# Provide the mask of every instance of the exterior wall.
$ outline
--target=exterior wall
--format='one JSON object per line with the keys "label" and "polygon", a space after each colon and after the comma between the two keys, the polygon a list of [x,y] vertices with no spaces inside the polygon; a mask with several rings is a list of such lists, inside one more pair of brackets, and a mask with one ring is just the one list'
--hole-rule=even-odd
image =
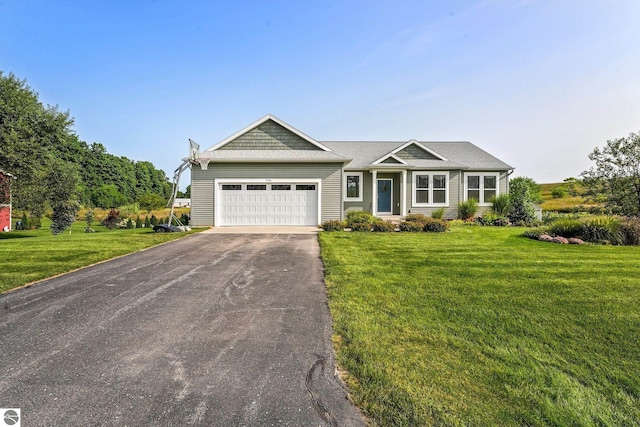
{"label": "exterior wall", "polygon": [[342,215],[341,205],[342,195],[342,163],[334,163],[234,163],[210,164],[205,172],[197,164],[192,168],[191,188],[192,194],[191,221],[194,226],[207,226],[214,225],[215,212],[214,207],[214,187],[216,179],[237,179],[239,183],[244,179],[289,179],[293,181],[297,179],[321,179],[321,221],[333,219],[341,219]]}
{"label": "exterior wall", "polygon": [[312,144],[273,121],[269,120],[242,135],[220,148],[218,150],[320,150],[320,148]]}
{"label": "exterior wall", "polygon": [[213,225],[214,221],[214,205],[213,201],[214,195],[214,181],[211,179],[206,179],[198,178],[198,175],[207,171],[202,171],[199,166],[194,166],[192,170],[191,189],[191,216],[190,223],[195,226],[204,226]]}

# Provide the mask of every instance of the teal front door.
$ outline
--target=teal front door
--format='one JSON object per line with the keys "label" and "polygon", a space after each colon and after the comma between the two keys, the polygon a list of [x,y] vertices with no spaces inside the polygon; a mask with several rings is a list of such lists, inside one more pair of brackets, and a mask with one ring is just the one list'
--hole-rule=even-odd
{"label": "teal front door", "polygon": [[378,189],[377,194],[377,212],[381,214],[392,214],[392,179],[378,179],[377,182]]}

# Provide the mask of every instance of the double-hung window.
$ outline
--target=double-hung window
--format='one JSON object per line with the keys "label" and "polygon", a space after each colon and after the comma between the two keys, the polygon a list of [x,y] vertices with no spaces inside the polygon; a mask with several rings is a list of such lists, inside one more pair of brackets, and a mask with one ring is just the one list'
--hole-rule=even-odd
{"label": "double-hung window", "polygon": [[498,195],[499,175],[498,173],[467,173],[465,176],[465,200],[473,199],[477,200],[480,205],[486,205],[490,204],[492,198]]}
{"label": "double-hung window", "polygon": [[343,191],[344,197],[344,201],[363,201],[363,172],[345,172],[343,178],[344,186]]}
{"label": "double-hung window", "polygon": [[413,173],[413,196],[412,205],[416,207],[429,206],[448,206],[449,178],[449,172],[439,172],[417,171]]}

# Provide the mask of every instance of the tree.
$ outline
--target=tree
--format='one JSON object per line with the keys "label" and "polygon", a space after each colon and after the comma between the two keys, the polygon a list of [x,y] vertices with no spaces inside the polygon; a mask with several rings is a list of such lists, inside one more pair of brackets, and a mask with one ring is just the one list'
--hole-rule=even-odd
{"label": "tree", "polygon": [[535,213],[534,200],[536,197],[536,190],[539,191],[539,185],[533,179],[525,177],[517,177],[509,181],[509,197],[511,204],[511,210],[507,216],[512,224],[530,224],[535,218]]}
{"label": "tree", "polygon": [[153,210],[163,208],[166,204],[166,200],[157,194],[148,192],[147,193],[140,195],[137,200],[141,208],[145,210],[149,213]]}
{"label": "tree", "polygon": [[38,94],[29,87],[24,80],[20,80],[12,74],[4,75],[0,70],[0,168],[15,175],[17,179],[13,188],[14,208],[28,211],[38,218],[44,213],[47,196],[46,188],[42,184],[51,172],[51,168],[60,165],[50,161],[55,150],[62,146],[66,146],[72,135],[71,128],[73,122],[68,113],[59,111],[57,106],[43,106],[38,99]]}
{"label": "tree", "polygon": [[53,234],[58,234],[63,232],[74,223],[75,215],[79,209],[79,205],[77,201],[79,196],[78,190],[79,178],[75,165],[71,164],[60,159],[51,159],[49,167],[49,174],[47,175],[44,188],[46,188],[46,197],[52,209],[52,219],[51,229]]}
{"label": "tree", "polygon": [[628,137],[609,140],[603,149],[597,148],[589,155],[589,159],[595,162],[595,166],[582,173],[586,190],[586,195],[593,199],[597,199],[601,195],[604,199],[606,207],[615,213],[630,216],[640,216],[640,133],[631,133]]}

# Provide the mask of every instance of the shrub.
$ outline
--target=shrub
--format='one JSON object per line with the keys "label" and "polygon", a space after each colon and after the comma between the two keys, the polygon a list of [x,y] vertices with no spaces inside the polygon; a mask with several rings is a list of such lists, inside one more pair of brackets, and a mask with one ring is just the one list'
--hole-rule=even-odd
{"label": "shrub", "polygon": [[567,195],[567,191],[562,187],[554,187],[551,192],[552,197],[555,198],[563,198]]}
{"label": "shrub", "polygon": [[640,245],[640,218],[636,217],[630,217],[622,219],[622,232],[625,238],[625,244],[630,245]]}
{"label": "shrub", "polygon": [[141,228],[143,227],[143,223],[140,217],[141,216],[137,216],[135,223],[135,227],[137,228]]}
{"label": "shrub", "polygon": [[372,227],[373,226],[369,223],[352,223],[350,227],[352,231],[358,232],[367,231],[371,231]]}
{"label": "shrub", "polygon": [[523,236],[534,240],[539,240],[540,236],[545,235],[543,234],[548,234],[548,230],[546,228],[541,227],[537,228],[528,230],[523,233]]}
{"label": "shrub", "polygon": [[411,221],[402,221],[399,225],[399,227],[400,231],[413,232],[418,232],[422,231],[424,226],[423,223]]}
{"label": "shrub", "polygon": [[582,226],[582,231],[579,236],[570,236],[573,237],[579,237],[586,241],[594,243],[604,243],[608,242],[614,245],[625,245],[625,236],[623,232],[623,228],[622,223],[619,218],[611,216],[593,216],[585,219]]}
{"label": "shrub", "polygon": [[321,228],[325,231],[340,231],[344,230],[344,223],[343,221],[335,220],[330,220],[326,221],[321,224]]}
{"label": "shrub", "polygon": [[78,204],[74,202],[65,202],[56,204],[53,209],[51,218],[52,222],[50,226],[52,233],[56,235],[63,232],[72,225],[75,219],[75,216],[79,208]]}
{"label": "shrub", "polygon": [[116,228],[117,227],[119,222],[120,222],[120,212],[114,208],[112,208],[103,221],[104,226],[111,230]]}
{"label": "shrub", "polygon": [[158,220],[155,215],[152,215],[150,219],[150,225],[153,226],[157,225],[159,223]]}
{"label": "shrub", "polygon": [[23,213],[21,220],[21,226],[23,230],[27,230],[31,229],[31,225],[29,221],[29,219],[26,213]]}
{"label": "shrub", "polygon": [[145,216],[144,225],[145,228],[149,228],[151,227],[151,223],[149,217],[147,216]]}
{"label": "shrub", "polygon": [[405,221],[410,222],[414,222],[423,224],[427,222],[429,219],[426,215],[418,213],[416,214],[410,214],[406,215],[405,220]]}
{"label": "shrub", "polygon": [[128,229],[134,229],[135,227],[135,223],[130,219],[132,218],[128,218],[127,220],[126,227]]}
{"label": "shrub", "polygon": [[561,236],[566,238],[573,237],[580,237],[583,230],[583,226],[582,222],[578,219],[574,218],[561,218],[551,223],[548,229],[549,234],[556,236]]}
{"label": "shrub", "polygon": [[510,183],[509,196],[510,194],[511,207],[507,216],[512,224],[531,224],[535,218],[535,210],[534,203],[539,197],[536,192],[536,186],[535,182],[529,178],[514,178]]}
{"label": "shrub", "polygon": [[476,213],[478,208],[478,201],[472,198],[460,203],[458,207],[460,219],[467,220],[474,217]]}
{"label": "shrub", "polygon": [[497,226],[507,226],[510,224],[508,219],[506,218],[497,218],[492,221],[492,225]]}
{"label": "shrub", "polygon": [[395,224],[389,221],[376,221],[372,226],[372,231],[377,232],[394,232],[396,228]]}
{"label": "shrub", "polygon": [[449,228],[449,223],[441,219],[429,218],[428,217],[428,221],[423,225],[423,231],[428,232],[446,232]]}
{"label": "shrub", "polygon": [[91,228],[95,217],[95,213],[94,213],[93,209],[89,209],[85,214],[86,227],[85,227],[84,231],[87,233],[91,233],[95,231]]}
{"label": "shrub", "polygon": [[363,211],[351,211],[347,213],[345,223],[346,227],[353,228],[353,225],[357,223],[360,224],[372,224],[377,218],[370,213]]}
{"label": "shrub", "polygon": [[511,207],[511,202],[510,198],[508,194],[500,194],[500,195],[492,197],[490,201],[492,205],[491,210],[494,214],[500,217],[504,217],[508,215],[510,211]]}
{"label": "shrub", "polygon": [[431,217],[431,218],[438,219],[443,219],[445,211],[445,207],[441,207],[432,212]]}
{"label": "shrub", "polygon": [[190,216],[186,213],[183,213],[180,218],[181,223],[184,225],[189,225],[190,220]]}

